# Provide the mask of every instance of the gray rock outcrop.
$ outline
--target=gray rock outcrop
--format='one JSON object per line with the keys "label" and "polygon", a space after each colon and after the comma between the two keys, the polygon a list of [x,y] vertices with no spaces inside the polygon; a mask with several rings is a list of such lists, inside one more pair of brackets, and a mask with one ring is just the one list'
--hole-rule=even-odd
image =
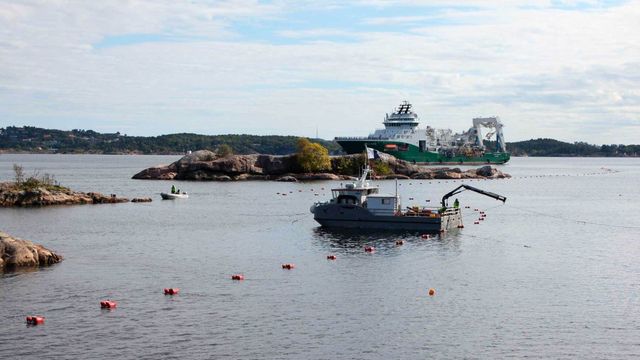
{"label": "gray rock outcrop", "polygon": [[[344,155],[331,157],[331,172],[325,173],[300,173],[294,154],[281,156],[260,154],[221,156],[207,150],[201,150],[192,153],[169,165],[162,165],[146,169],[134,175],[132,179],[177,180],[199,180],[222,181],[258,180],[295,181],[320,180],[348,180],[357,175],[362,163],[362,155]],[[483,178],[504,178],[511,177],[490,166],[484,166],[478,169],[472,169],[464,171],[458,168],[434,168],[417,165],[396,158],[388,154],[379,153],[382,163],[388,169],[388,173],[375,177],[382,179],[402,178],[425,179],[460,179]]]}
{"label": "gray rock outcrop", "polygon": [[51,265],[62,261],[63,257],[47,249],[40,245],[32,243],[31,241],[15,238],[5,233],[0,231],[0,270],[17,268],[22,267],[34,267]]}
{"label": "gray rock outcrop", "polygon": [[124,198],[120,198],[113,195],[104,195],[100,193],[92,192],[86,193],[73,191],[67,188],[59,186],[49,187],[44,186],[26,189],[24,189],[14,183],[0,183],[0,207],[24,206],[22,207],[35,206],[62,205],[83,204],[93,204],[116,203],[126,202],[130,200]]}

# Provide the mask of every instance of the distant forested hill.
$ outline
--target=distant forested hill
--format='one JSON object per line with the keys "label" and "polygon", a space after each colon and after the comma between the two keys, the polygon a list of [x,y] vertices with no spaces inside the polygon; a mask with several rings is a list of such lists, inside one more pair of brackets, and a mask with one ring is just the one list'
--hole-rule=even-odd
{"label": "distant forested hill", "polygon": [[[185,133],[165,135],[154,137],[128,136],[117,133],[109,133],[103,134],[90,130],[77,130],[67,131],[29,127],[15,127],[11,126],[0,130],[0,151],[76,153],[93,153],[116,154],[130,153],[149,154],[178,154],[193,150],[207,149],[214,150],[223,144],[229,145],[236,154],[262,153],[267,154],[289,154],[295,152],[298,136],[287,136],[227,135],[202,135]],[[337,143],[320,139],[313,139],[329,149],[330,153],[340,153],[340,148]]]}
{"label": "distant forested hill", "polygon": [[[129,136],[118,133],[100,133],[90,130],[76,130],[66,131],[25,126],[21,127],[10,126],[5,128],[0,128],[0,152],[85,153],[112,154],[126,154],[130,153],[147,154],[178,154],[193,150],[207,149],[214,150],[223,144],[229,145],[236,154],[260,153],[281,155],[296,152],[297,136],[218,135],[202,135],[185,133],[165,135],[153,137]],[[598,146],[580,142],[570,143],[549,139],[534,139],[525,141],[507,143],[507,149],[514,156],[640,156],[640,145],[606,145]],[[311,139],[328,148],[331,154],[341,154],[341,147],[333,141],[318,139]],[[489,149],[495,146],[495,142],[485,142]]]}
{"label": "distant forested hill", "polygon": [[[635,157],[640,156],[640,145],[627,145],[617,144],[597,146],[583,142],[577,142],[571,143],[545,138],[515,142],[507,142],[507,150],[514,156],[529,156],[550,157],[554,156],[581,157],[618,157],[631,156]],[[487,146],[492,146],[492,143]]]}

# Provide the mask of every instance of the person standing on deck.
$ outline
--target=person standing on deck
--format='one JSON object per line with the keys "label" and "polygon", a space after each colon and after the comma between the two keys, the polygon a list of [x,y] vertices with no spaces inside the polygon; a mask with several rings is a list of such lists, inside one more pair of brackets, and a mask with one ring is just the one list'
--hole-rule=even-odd
{"label": "person standing on deck", "polygon": [[459,208],[459,202],[457,198],[456,198],[454,202],[454,208],[457,208],[455,209]]}
{"label": "person standing on deck", "polygon": [[172,185],[171,189],[171,193],[174,194],[176,193],[176,190],[175,185]]}

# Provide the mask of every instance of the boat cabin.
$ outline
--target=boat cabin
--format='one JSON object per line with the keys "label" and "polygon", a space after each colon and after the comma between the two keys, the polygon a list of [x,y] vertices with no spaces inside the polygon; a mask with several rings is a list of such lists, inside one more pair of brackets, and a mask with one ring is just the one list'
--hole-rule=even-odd
{"label": "boat cabin", "polygon": [[369,211],[375,215],[383,215],[392,216],[398,212],[400,207],[399,202],[399,197],[393,195],[381,194],[375,194],[367,197],[365,206]]}
{"label": "boat cabin", "polygon": [[379,189],[376,187],[371,187],[367,186],[363,187],[356,187],[356,184],[348,183],[344,188],[332,189],[332,198],[330,202],[338,204],[351,205],[363,206],[366,201],[368,196],[375,194],[377,194]]}

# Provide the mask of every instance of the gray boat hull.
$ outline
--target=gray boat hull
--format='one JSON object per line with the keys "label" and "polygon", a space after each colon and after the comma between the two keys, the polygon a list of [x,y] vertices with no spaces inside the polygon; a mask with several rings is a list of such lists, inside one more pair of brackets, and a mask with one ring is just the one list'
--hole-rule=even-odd
{"label": "gray boat hull", "polygon": [[462,225],[462,219],[460,209],[450,209],[442,215],[436,217],[424,216],[405,216],[375,215],[365,208],[355,205],[329,204],[318,204],[313,209],[314,219],[324,227],[339,228],[377,229],[388,230],[400,230],[417,231],[435,233],[458,227]]}

